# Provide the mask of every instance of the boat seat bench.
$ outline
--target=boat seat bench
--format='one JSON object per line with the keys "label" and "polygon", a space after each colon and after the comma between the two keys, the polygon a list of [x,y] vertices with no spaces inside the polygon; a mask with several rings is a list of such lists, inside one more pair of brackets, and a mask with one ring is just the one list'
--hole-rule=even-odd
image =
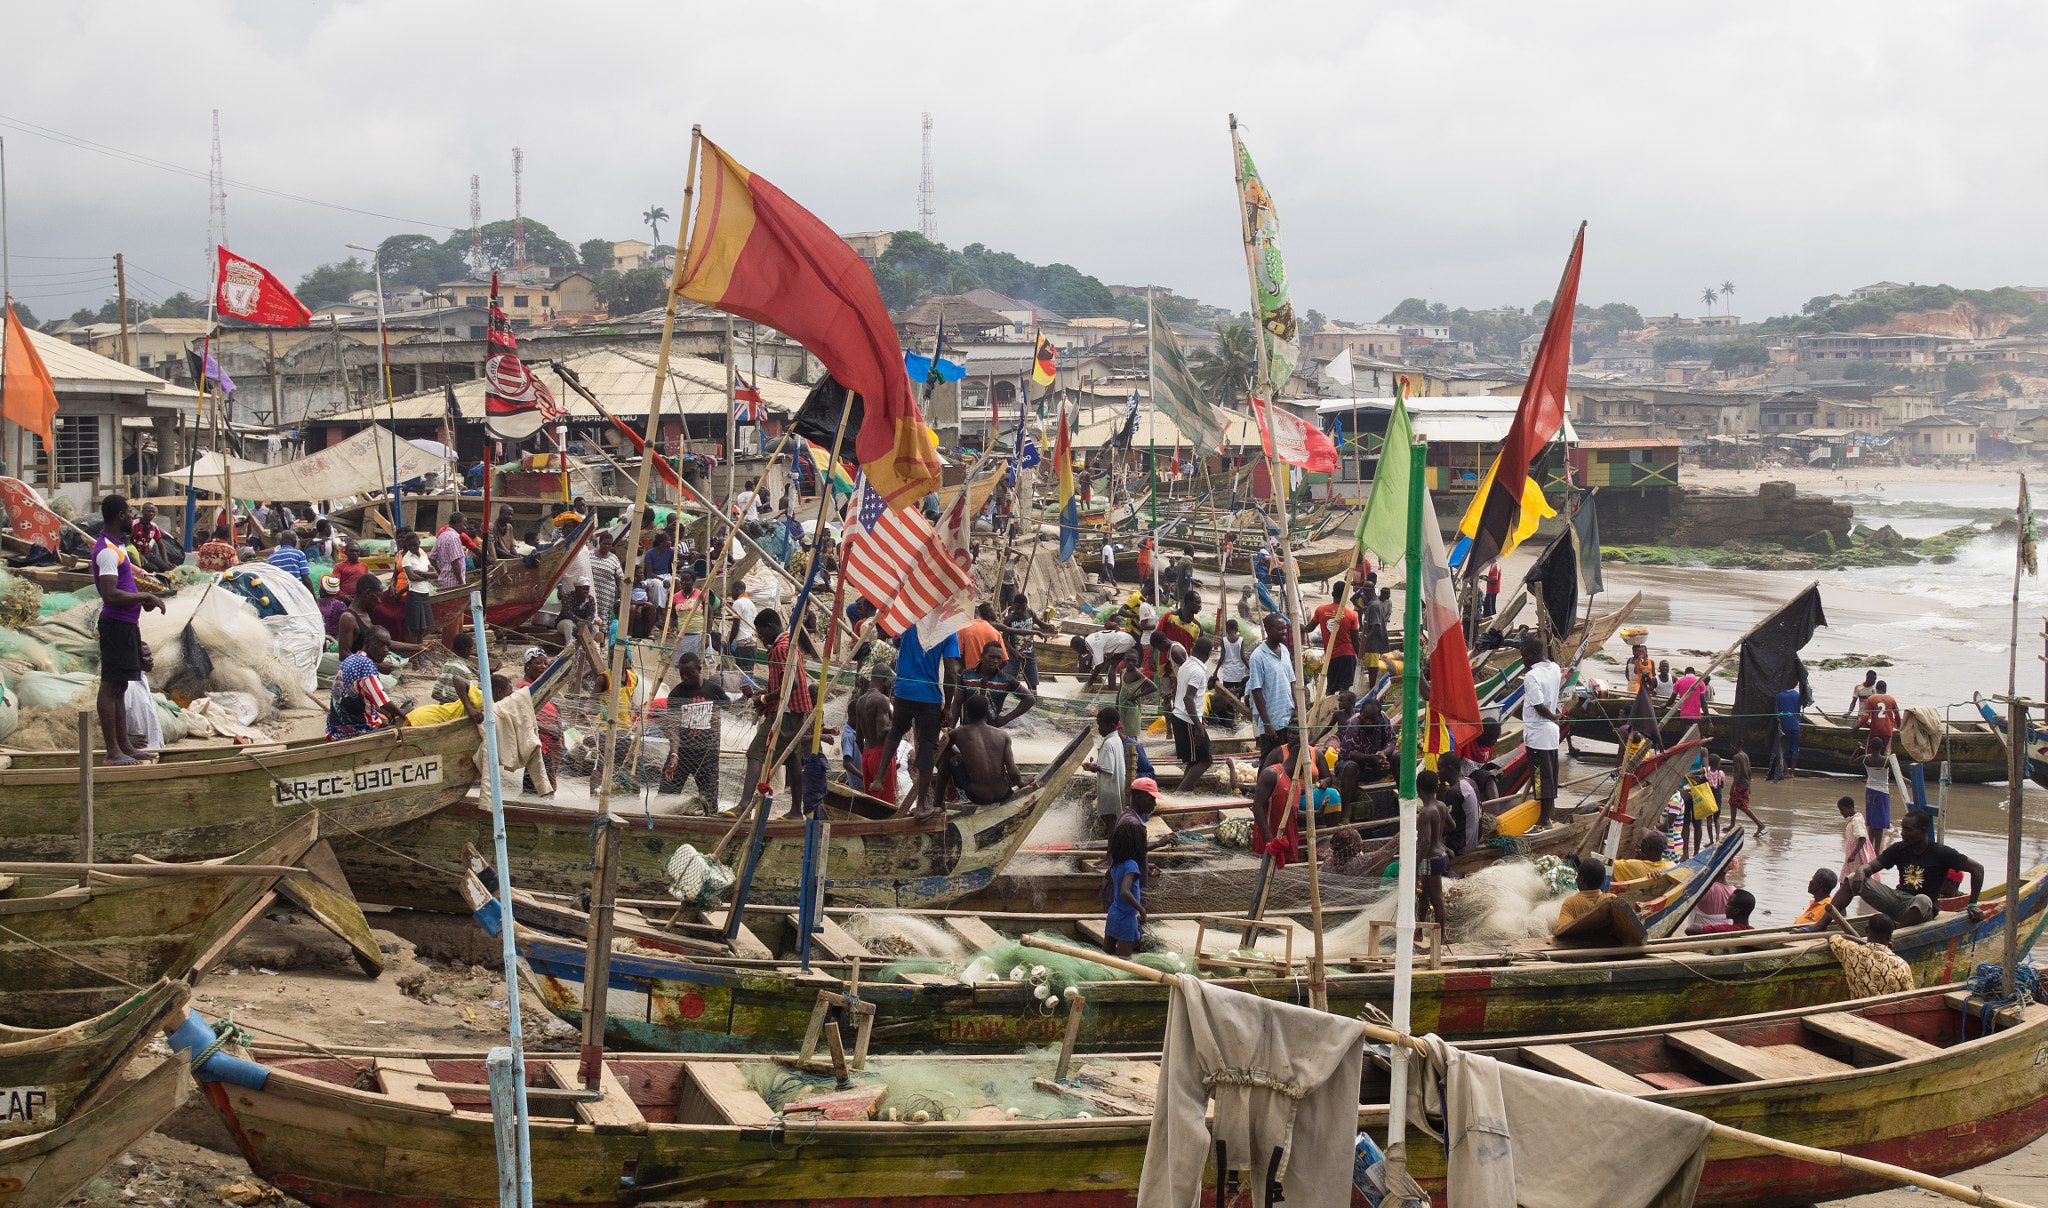
{"label": "boat seat bench", "polygon": [[1674,1033],[1666,1038],[1667,1044],[1740,1081],[1757,1081],[1809,1077],[1813,1071],[1765,1049],[1743,1045],[1707,1030],[1694,1030]]}
{"label": "boat seat bench", "polygon": [[1654,1092],[1658,1088],[1632,1074],[1566,1044],[1533,1045],[1521,1050],[1524,1059],[1541,1071],[1625,1095],[1640,1095]]}
{"label": "boat seat bench", "polygon": [[1828,1012],[1806,1017],[1802,1022],[1808,1030],[1849,1045],[1854,1050],[1876,1053],[1885,1061],[1906,1060],[1935,1055],[1943,1051],[1940,1047],[1883,1024],[1849,1012]]}

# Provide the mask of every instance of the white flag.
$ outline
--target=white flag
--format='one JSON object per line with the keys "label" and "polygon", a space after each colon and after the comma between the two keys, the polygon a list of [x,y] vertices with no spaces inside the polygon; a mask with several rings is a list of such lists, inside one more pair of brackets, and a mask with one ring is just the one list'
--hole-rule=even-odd
{"label": "white flag", "polygon": [[1346,347],[1324,366],[1323,373],[1325,380],[1340,385],[1349,386],[1355,381],[1350,349]]}

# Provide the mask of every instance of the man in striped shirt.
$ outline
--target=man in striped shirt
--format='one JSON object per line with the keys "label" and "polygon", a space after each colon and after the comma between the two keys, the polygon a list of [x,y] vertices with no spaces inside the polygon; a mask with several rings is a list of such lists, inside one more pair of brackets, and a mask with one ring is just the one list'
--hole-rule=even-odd
{"label": "man in striped shirt", "polygon": [[[767,691],[755,701],[762,719],[748,749],[743,794],[751,793],[773,768],[767,763],[772,749],[776,762],[786,768],[790,807],[785,817],[801,816],[804,784],[803,757],[808,754],[807,721],[814,704],[811,688],[801,657],[791,660],[791,635],[783,630],[779,614],[773,609],[761,609],[754,618],[754,628],[762,648],[770,653]],[[775,720],[779,703],[783,698],[785,676],[793,676],[779,724]],[[809,651],[809,641],[799,643],[801,650]]]}

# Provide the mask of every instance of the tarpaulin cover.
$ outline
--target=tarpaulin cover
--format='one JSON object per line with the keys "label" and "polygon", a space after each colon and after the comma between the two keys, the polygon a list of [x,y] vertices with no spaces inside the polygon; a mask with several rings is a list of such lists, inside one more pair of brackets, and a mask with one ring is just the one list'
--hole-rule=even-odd
{"label": "tarpaulin cover", "polygon": [[[373,425],[334,445],[299,460],[276,465],[256,463],[212,453],[202,455],[192,470],[192,486],[222,495],[227,491],[227,470],[232,469],[235,498],[315,501],[340,499],[376,490],[389,490],[393,481],[391,432]],[[398,442],[397,480],[406,481],[431,473],[453,471],[452,462],[403,439]],[[185,467],[168,476],[181,484],[188,478]]]}
{"label": "tarpaulin cover", "polygon": [[1807,589],[1759,626],[1741,647],[1734,709],[1735,741],[1739,746],[1745,739],[1751,725],[1761,720],[1765,723],[1777,712],[1776,694],[1805,684],[1805,672],[1798,654],[1817,628],[1827,624],[1817,586]]}

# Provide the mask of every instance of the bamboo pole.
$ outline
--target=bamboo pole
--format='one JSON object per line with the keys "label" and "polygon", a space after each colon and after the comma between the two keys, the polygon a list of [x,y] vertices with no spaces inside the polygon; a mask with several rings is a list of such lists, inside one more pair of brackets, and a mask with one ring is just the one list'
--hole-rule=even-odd
{"label": "bamboo pole", "polygon": [[2003,927],[2005,997],[2015,1000],[2019,997],[2018,971],[2021,954],[2018,933],[2018,893],[2020,881],[2020,855],[2024,792],[2027,764],[2028,713],[2026,704],[2016,697],[2008,701],[2008,741],[2009,781],[2007,851],[2006,856],[2007,875]]}
{"label": "bamboo pole", "polygon": [[220,876],[243,877],[276,877],[307,871],[296,867],[277,865],[155,864],[151,863],[125,864],[88,861],[57,863],[33,862],[0,862],[0,874],[33,874],[87,877],[93,875],[133,876],[158,878]]}
{"label": "bamboo pole", "polygon": [[[1748,639],[1783,610],[1786,605],[1781,605],[1748,629],[1728,647],[1719,653],[1700,674],[1700,680],[1706,680],[1729,658],[1733,656]],[[1683,703],[1681,699],[1674,699],[1672,705],[1658,721],[1660,730],[1676,714]],[[1819,585],[1816,579],[1793,595],[1792,600]]]}
{"label": "bamboo pole", "polygon": [[[1895,1165],[1790,1142],[1712,1122],[1712,1138],[1739,1143],[1820,1166],[1850,1170],[1934,1191],[1963,1203],[2001,1208],[2026,1208],[2030,1206],[1971,1187]],[[1082,959],[1144,979],[1174,985],[1181,975],[1167,973],[1127,960],[1026,934],[1018,941],[1023,945]],[[1366,1022],[1360,1022],[1365,1037],[1425,1056],[1429,1051],[1424,1042],[1403,1032]]]}
{"label": "bamboo pole", "polygon": [[79,819],[81,863],[72,870],[79,873],[81,885],[89,883],[94,851],[93,756],[90,727],[91,711],[80,709],[77,718],[80,796]]}

